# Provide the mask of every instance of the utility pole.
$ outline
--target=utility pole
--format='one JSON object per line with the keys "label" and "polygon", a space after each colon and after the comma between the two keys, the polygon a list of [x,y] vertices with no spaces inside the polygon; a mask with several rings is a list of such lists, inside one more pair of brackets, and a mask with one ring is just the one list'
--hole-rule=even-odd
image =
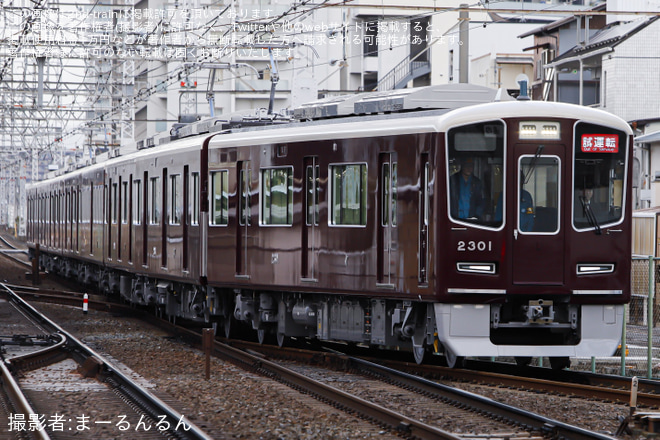
{"label": "utility pole", "polygon": [[469,14],[467,10],[462,10],[468,8],[469,4],[461,4],[459,8],[463,9],[459,12],[459,83],[468,83],[469,77],[468,78],[469,55]]}

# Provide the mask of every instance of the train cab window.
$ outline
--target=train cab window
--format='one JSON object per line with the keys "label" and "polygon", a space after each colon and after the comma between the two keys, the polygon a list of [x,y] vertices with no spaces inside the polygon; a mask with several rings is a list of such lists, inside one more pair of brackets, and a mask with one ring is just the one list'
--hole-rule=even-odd
{"label": "train cab window", "polygon": [[516,228],[522,234],[555,234],[559,229],[560,159],[555,156],[546,156],[524,155],[519,158],[520,175],[518,189],[517,221]]}
{"label": "train cab window", "polygon": [[160,214],[161,196],[161,192],[160,177],[154,177],[150,179],[150,224],[155,225],[160,224],[160,220],[161,212]]}
{"label": "train cab window", "polygon": [[170,202],[168,208],[168,216],[170,225],[180,225],[181,223],[182,210],[181,189],[181,176],[177,174],[172,174],[174,175],[170,175],[170,189],[169,193],[170,197]]}
{"label": "train cab window", "polygon": [[142,199],[141,180],[134,180],[133,183],[133,224],[137,225],[141,224],[142,212]]}
{"label": "train cab window", "polygon": [[261,170],[261,219],[260,224],[265,225],[292,225],[293,221],[293,167],[285,167],[283,168],[274,168]]}
{"label": "train cab window", "polygon": [[330,165],[331,187],[330,189],[331,205],[330,225],[362,226],[366,225],[367,209],[367,168],[366,164],[350,164],[346,165]]}
{"label": "train cab window", "polygon": [[600,235],[600,227],[611,226],[622,221],[625,189],[624,187],[627,151],[627,135],[623,132],[598,125],[583,123],[577,123],[575,130],[573,204],[573,225],[576,230],[591,230]]}
{"label": "train cab window", "polygon": [[211,206],[212,212],[210,221],[212,225],[228,225],[228,170],[223,170],[221,171],[216,171],[211,173],[211,199],[212,197]]}
{"label": "train cab window", "polygon": [[449,216],[454,222],[499,229],[503,224],[503,216],[497,214],[497,206],[502,204],[504,174],[504,143],[505,123],[495,120],[451,128],[447,134],[447,163]]}

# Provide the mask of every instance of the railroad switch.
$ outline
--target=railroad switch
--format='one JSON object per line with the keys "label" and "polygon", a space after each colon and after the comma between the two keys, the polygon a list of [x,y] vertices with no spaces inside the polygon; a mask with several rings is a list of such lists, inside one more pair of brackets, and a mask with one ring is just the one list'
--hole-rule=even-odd
{"label": "railroad switch", "polygon": [[635,438],[643,437],[648,438],[655,438],[660,437],[660,412],[636,412],[622,421],[615,435],[620,436],[624,434],[628,434]]}
{"label": "railroad switch", "polygon": [[660,434],[660,412],[642,412],[634,414],[632,421],[631,427],[634,434],[646,435],[651,434]]}
{"label": "railroad switch", "polygon": [[51,346],[54,342],[50,336],[51,335],[33,335],[17,334],[10,336],[0,336],[0,346],[12,345],[15,346]]}

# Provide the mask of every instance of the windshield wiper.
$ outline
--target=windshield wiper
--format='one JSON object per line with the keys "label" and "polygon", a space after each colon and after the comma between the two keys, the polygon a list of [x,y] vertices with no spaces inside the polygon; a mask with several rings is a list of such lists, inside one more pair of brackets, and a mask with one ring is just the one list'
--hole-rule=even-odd
{"label": "windshield wiper", "polygon": [[523,180],[523,184],[527,184],[536,166],[536,164],[538,160],[541,155],[544,148],[544,145],[539,145],[534,156],[531,161],[529,165],[529,167],[525,175]]}
{"label": "windshield wiper", "polygon": [[585,197],[580,196],[580,200],[584,210],[585,216],[588,222],[594,229],[595,235],[601,235],[602,233],[601,229],[595,214],[592,210],[590,204],[585,202]]}

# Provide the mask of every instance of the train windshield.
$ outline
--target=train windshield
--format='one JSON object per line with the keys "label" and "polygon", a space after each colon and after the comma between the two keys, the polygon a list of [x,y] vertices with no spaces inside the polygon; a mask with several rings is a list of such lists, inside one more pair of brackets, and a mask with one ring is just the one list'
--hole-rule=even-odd
{"label": "train windshield", "polygon": [[627,142],[627,135],[623,132],[592,124],[580,123],[576,125],[575,134],[574,181],[573,190],[573,224],[576,230],[593,230],[599,235],[601,227],[618,223],[622,220],[624,203]]}
{"label": "train windshield", "polygon": [[497,205],[501,203],[501,196],[503,192],[504,162],[504,140],[505,126],[503,122],[497,120],[461,126],[449,130],[447,134],[447,149],[448,167],[449,213],[451,218],[456,222],[495,228],[501,227],[503,223],[502,215],[497,216]]}

